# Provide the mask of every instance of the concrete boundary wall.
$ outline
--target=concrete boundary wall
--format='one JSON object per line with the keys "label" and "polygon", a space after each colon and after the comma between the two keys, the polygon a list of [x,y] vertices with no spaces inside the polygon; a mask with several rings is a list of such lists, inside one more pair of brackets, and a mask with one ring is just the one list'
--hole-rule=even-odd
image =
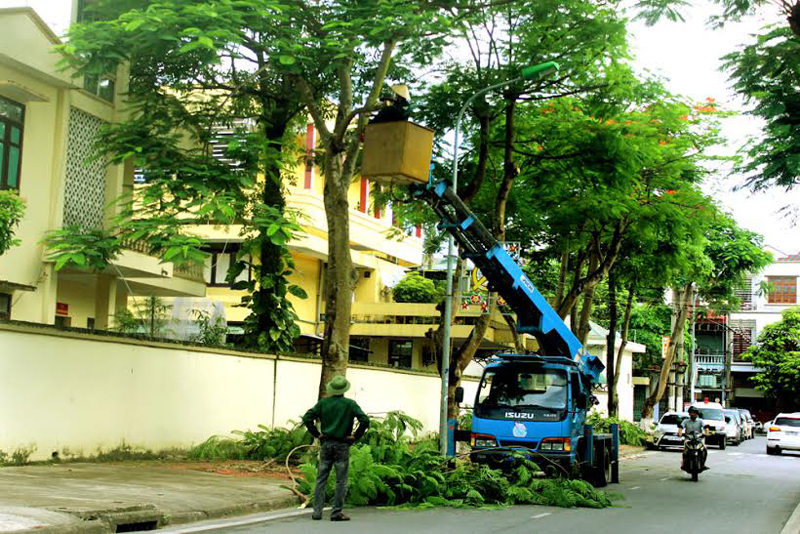
{"label": "concrete boundary wall", "polygon": [[[303,412],[315,402],[321,368],[319,361],[177,345],[63,331],[52,328],[0,324],[0,450],[9,453],[21,447],[36,446],[32,459],[46,459],[55,451],[89,455],[127,443],[155,450],[175,447],[186,448],[213,435],[228,434],[231,430],[254,428],[259,424],[284,427],[290,421],[298,421]],[[423,422],[426,430],[435,431],[438,425],[440,378],[431,374],[352,365],[347,374],[354,386],[347,395],[357,400],[368,414],[400,409]],[[466,399],[474,398],[478,380],[465,379]]]}

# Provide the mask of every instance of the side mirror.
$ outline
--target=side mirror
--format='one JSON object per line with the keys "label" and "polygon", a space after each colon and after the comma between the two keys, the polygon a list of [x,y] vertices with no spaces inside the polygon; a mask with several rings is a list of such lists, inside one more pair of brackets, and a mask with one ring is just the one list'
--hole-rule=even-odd
{"label": "side mirror", "polygon": [[578,409],[585,410],[587,407],[587,403],[588,399],[586,394],[585,393],[581,393],[577,396],[576,401],[576,405]]}
{"label": "side mirror", "polygon": [[731,417],[727,416],[725,418],[726,423],[731,423],[732,420]]}
{"label": "side mirror", "polygon": [[464,391],[463,387],[458,387],[456,388],[455,393],[455,402],[458,404],[462,403],[464,399]]}

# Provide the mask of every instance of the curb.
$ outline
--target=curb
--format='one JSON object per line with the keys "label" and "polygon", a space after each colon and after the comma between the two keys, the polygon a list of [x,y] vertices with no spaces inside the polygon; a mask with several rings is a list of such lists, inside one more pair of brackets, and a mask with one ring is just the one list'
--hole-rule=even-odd
{"label": "curb", "polygon": [[140,522],[157,523],[157,529],[208,520],[286,509],[298,506],[299,500],[294,494],[265,500],[246,502],[226,505],[211,509],[181,511],[170,515],[164,513],[153,505],[146,505],[141,510],[128,510],[116,512],[101,511],[95,512],[90,511],[77,513],[62,512],[83,520],[67,525],[60,525],[19,532],[31,532],[46,534],[106,534],[117,532],[118,525],[127,525]]}
{"label": "curb", "polygon": [[292,495],[291,496],[281,497],[265,501],[258,501],[234,504],[208,510],[196,510],[176,513],[168,516],[164,516],[164,522],[159,527],[171,526],[190,523],[207,520],[278,510],[295,507],[299,504],[299,500],[296,496]]}
{"label": "curb", "polygon": [[781,531],[780,534],[796,534],[800,533],[800,504],[799,502],[794,511]]}

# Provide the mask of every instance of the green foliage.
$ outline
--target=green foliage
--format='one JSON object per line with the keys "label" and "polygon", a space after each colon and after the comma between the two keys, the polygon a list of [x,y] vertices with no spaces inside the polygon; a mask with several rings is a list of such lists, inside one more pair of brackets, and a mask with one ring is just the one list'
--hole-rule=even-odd
{"label": "green foliage", "polygon": [[800,410],[800,307],[794,307],[783,311],[781,321],[766,326],[759,335],[757,343],[749,348],[743,357],[751,362],[761,370],[753,379],[758,389],[764,392],[770,397],[777,400],[782,408],[788,410]]}
{"label": "green foliage", "polygon": [[762,134],[752,137],[746,151],[746,157],[736,171],[746,175],[745,185],[756,191],[773,186],[782,187],[787,190],[800,185],[800,34],[794,34],[789,27],[772,27],[762,34],[756,36],[756,42],[724,57],[724,68],[728,71],[735,90],[753,107],[750,113],[766,122]]}
{"label": "green foliage", "polygon": [[20,244],[20,240],[13,237],[15,230],[24,215],[25,209],[25,202],[14,191],[8,190],[0,190],[0,256],[12,247]]}
{"label": "green foliage", "polygon": [[192,341],[206,345],[217,346],[223,345],[228,330],[227,326],[221,317],[217,316],[213,322],[210,313],[206,310],[195,309],[191,311],[194,316],[194,322],[199,331],[191,340]]}
{"label": "green foliage", "polygon": [[141,334],[155,338],[165,337],[170,333],[169,326],[172,321],[171,310],[172,306],[167,304],[159,297],[152,296],[144,299],[134,299],[133,311],[129,308],[120,309],[114,316],[112,331],[128,334]]}
{"label": "green foliage", "polygon": [[76,226],[70,226],[63,229],[48,232],[43,242],[46,246],[49,261],[54,261],[56,271],[68,267],[99,271],[105,269],[118,255],[124,246],[120,240],[103,230],[89,230]]}
{"label": "green foliage", "polygon": [[595,432],[606,433],[610,432],[610,424],[619,424],[620,443],[624,445],[643,446],[646,442],[646,432],[637,424],[627,421],[614,418],[605,418],[598,412],[592,412],[587,418],[586,423],[592,425]]}
{"label": "green foliage", "polygon": [[[219,460],[242,459],[260,460],[275,459],[283,462],[292,450],[302,445],[308,445],[312,443],[313,439],[303,425],[295,425],[291,429],[277,428],[269,428],[263,425],[259,425],[258,430],[234,431],[237,438],[213,436],[204,442],[192,448],[188,454],[189,458],[200,460]],[[294,460],[298,461],[305,456],[300,453]]]}
{"label": "green foliage", "polygon": [[29,464],[30,456],[38,449],[34,444],[29,446],[22,446],[15,449],[10,454],[0,450],[0,465],[4,465],[19,466]]}
{"label": "green foliage", "polygon": [[402,303],[437,303],[442,297],[434,281],[426,278],[415,272],[410,272],[392,288],[392,294],[395,302]]}
{"label": "green foliage", "polygon": [[632,341],[645,345],[646,349],[645,354],[637,355],[634,359],[634,370],[641,372],[660,368],[662,360],[662,338],[671,334],[671,326],[672,310],[669,306],[661,304],[651,305],[647,304],[634,307],[631,314],[630,335]]}
{"label": "green foliage", "polygon": [[[437,441],[431,438],[419,440],[416,433],[422,428],[420,423],[399,412],[391,412],[382,420],[374,420],[362,442],[351,447],[348,504],[356,506],[373,505],[428,507],[438,506],[461,507],[475,507],[517,504],[537,504],[568,507],[582,506],[600,508],[610,506],[610,498],[584,481],[540,478],[541,473],[535,464],[519,456],[517,467],[507,473],[481,465],[459,460],[452,469],[446,467],[447,461],[439,454]],[[307,463],[300,466],[303,477],[298,491],[309,495],[313,492],[317,472],[315,464]],[[332,493],[334,485],[331,476],[328,491]]]}
{"label": "green foliage", "polygon": [[[267,352],[287,353],[293,351],[293,342],[301,334],[297,323],[298,317],[288,296],[304,299],[308,297],[301,287],[288,282],[288,278],[296,267],[286,244],[302,229],[278,208],[260,204],[254,207],[250,220],[252,225],[247,237],[241,247],[235,263],[229,269],[227,279],[233,290],[246,290],[240,304],[251,311],[244,323],[245,334],[244,339],[247,346]],[[249,280],[235,281],[241,274],[249,271],[255,274]],[[260,268],[267,262],[271,263],[269,269]],[[253,257],[259,257],[259,264],[255,264]]]}

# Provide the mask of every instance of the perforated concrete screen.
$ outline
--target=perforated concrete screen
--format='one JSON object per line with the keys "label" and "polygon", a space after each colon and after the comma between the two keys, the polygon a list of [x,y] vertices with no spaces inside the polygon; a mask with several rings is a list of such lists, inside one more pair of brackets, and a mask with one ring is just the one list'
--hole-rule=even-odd
{"label": "perforated concrete screen", "polygon": [[96,229],[102,227],[104,213],[106,162],[102,159],[88,161],[93,154],[94,139],[104,122],[94,116],[73,107],[70,111],[68,130],[67,156],[64,205],[64,227],[76,225],[86,229]]}

